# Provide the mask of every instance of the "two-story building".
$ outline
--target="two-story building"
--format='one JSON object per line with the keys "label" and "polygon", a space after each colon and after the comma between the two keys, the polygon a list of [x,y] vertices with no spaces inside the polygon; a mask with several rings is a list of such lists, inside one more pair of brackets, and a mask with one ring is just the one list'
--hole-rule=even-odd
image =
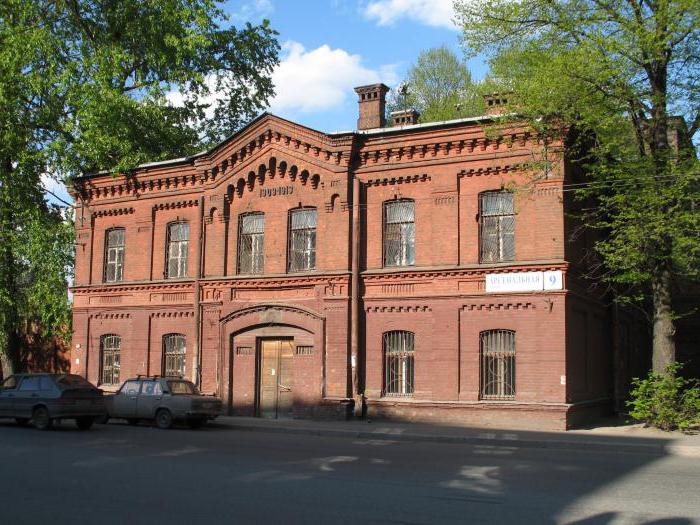
{"label": "two-story building", "polygon": [[[414,111],[394,114],[395,126],[384,128],[384,84],[357,87],[360,114],[357,131],[326,134],[265,113],[212,150],[189,157],[145,164],[125,176],[102,173],[82,177],[75,182],[77,251],[75,272],[72,370],[106,389],[117,388],[122,381],[137,374],[181,375],[223,399],[232,415],[343,417],[359,406],[372,416],[426,421],[563,428],[610,405],[614,356],[608,310],[575,276],[581,250],[576,242],[568,242],[574,225],[566,214],[574,171],[567,162],[561,144],[547,143],[524,125],[502,124],[491,116],[417,125]],[[627,348],[637,335],[627,327]],[[491,98],[492,110],[498,111],[498,99]]]}

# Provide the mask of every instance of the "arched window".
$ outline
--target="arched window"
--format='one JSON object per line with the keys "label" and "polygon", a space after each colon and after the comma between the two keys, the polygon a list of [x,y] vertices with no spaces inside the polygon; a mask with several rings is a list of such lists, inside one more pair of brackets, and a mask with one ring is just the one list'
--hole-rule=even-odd
{"label": "arched window", "polygon": [[189,224],[186,222],[176,222],[168,224],[167,230],[166,265],[166,277],[171,278],[186,277],[187,273],[189,234]]}
{"label": "arched window", "polygon": [[316,244],[317,212],[316,208],[300,208],[289,211],[289,218],[288,253],[288,271],[293,272],[311,270],[316,268]]}
{"label": "arched window", "polygon": [[125,232],[124,228],[115,228],[105,231],[105,245],[104,266],[103,281],[109,283],[123,281],[125,239]]}
{"label": "arched window", "polygon": [[514,233],[515,221],[513,193],[508,191],[490,191],[479,194],[480,249],[480,262],[485,263],[511,261],[515,260],[515,250]]}
{"label": "arched window", "polygon": [[415,217],[414,200],[395,200],[384,202],[384,266],[409,266],[415,264]]}
{"label": "arched window", "polygon": [[99,383],[107,385],[118,385],[120,382],[120,365],[121,337],[113,334],[110,334],[101,336],[100,341],[100,378]]}
{"label": "arched window", "polygon": [[169,377],[185,377],[186,373],[186,339],[184,335],[180,334],[168,334],[163,337],[163,375]]}
{"label": "arched window", "polygon": [[238,263],[238,274],[259,274],[263,273],[264,265],[264,235],[265,217],[263,213],[247,213],[239,216]]}
{"label": "arched window", "polygon": [[506,400],[515,398],[515,372],[516,368],[515,353],[515,332],[510,330],[498,330],[481,331],[480,338],[481,370],[481,384],[480,393],[482,399],[493,399]]}
{"label": "arched window", "polygon": [[414,391],[414,333],[406,331],[392,331],[384,333],[383,344],[385,375],[384,393],[388,395],[411,396]]}

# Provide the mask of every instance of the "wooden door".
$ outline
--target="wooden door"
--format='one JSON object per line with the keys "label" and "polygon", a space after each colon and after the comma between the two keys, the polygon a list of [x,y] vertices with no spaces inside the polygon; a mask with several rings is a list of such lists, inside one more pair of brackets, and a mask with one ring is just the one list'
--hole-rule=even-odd
{"label": "wooden door", "polygon": [[291,340],[263,340],[261,344],[260,363],[259,412],[261,417],[270,418],[291,417],[293,408],[293,344]]}

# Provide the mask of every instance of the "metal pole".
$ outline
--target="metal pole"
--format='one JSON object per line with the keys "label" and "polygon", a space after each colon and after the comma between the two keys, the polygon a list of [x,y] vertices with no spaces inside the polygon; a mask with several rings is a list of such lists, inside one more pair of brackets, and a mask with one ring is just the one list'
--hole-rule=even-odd
{"label": "metal pole", "polygon": [[352,203],[353,203],[352,214],[352,273],[351,278],[352,282],[351,297],[351,358],[352,380],[352,390],[354,402],[354,416],[359,417],[363,416],[364,402],[364,397],[361,391],[359,375],[359,339],[360,335],[359,324],[360,285],[359,285],[360,231],[360,180],[355,176],[353,180]]}

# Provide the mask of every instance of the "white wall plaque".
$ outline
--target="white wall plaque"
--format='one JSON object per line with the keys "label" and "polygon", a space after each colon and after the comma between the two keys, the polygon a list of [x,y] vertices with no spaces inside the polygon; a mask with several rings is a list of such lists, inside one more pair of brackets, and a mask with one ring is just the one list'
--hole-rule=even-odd
{"label": "white wall plaque", "polygon": [[562,289],[562,271],[549,271],[545,272],[537,271],[535,272],[518,272],[491,274],[486,275],[486,293],[511,292],[541,291],[544,290],[557,290]]}

